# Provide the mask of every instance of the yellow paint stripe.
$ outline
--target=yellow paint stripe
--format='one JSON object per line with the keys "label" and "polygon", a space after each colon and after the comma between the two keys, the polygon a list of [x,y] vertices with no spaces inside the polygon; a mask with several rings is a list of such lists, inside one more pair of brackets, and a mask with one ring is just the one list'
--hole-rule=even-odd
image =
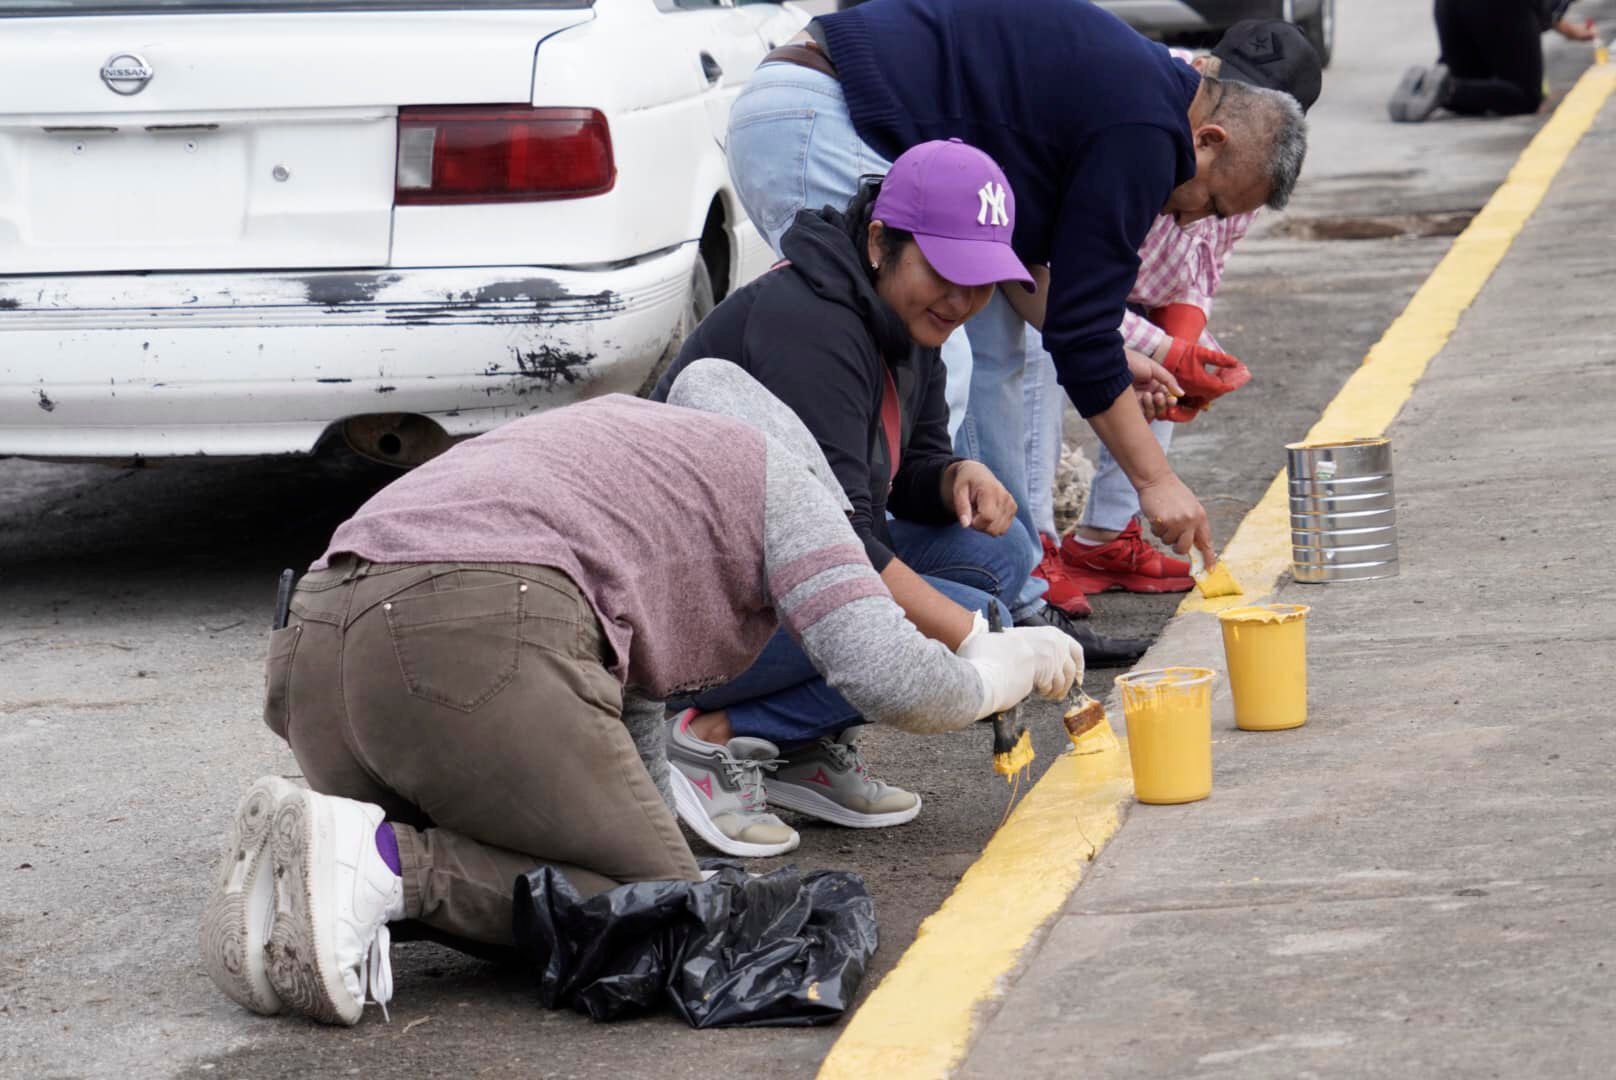
{"label": "yellow paint stripe", "polygon": [[[1004,992],[1003,982],[1036,932],[1063,907],[1093,855],[1116,833],[1123,807],[1133,796],[1125,746],[1096,754],[1063,756],[1050,767],[938,911],[922,923],[911,947],[853,1017],[821,1066],[820,1080],[905,1080],[946,1076],[965,1056],[983,1005]],[[1463,234],[1308,434],[1311,441],[1382,434],[1546,193],[1552,180],[1616,86],[1616,70],[1603,66],[1587,72],[1519,159],[1505,182]],[[1179,611],[1218,610],[1269,592],[1289,565],[1289,534],[1283,471],[1241,525],[1223,553],[1248,593],[1232,600],[1205,601],[1192,593]]]}
{"label": "yellow paint stripe", "polygon": [[822,1080],[945,1076],[967,1050],[978,1004],[995,993],[1034,933],[1063,906],[1095,853],[1117,831],[1123,806],[1133,794],[1125,747],[1114,746],[1097,754],[1065,754],[1054,762],[991,841],[939,910],[922,922],[913,945],[854,1016],[820,1069]]}
{"label": "yellow paint stripe", "polygon": [[[1616,86],[1616,68],[1605,65],[1587,71],[1521,155],[1508,176],[1369,353],[1303,440],[1312,443],[1383,435],[1403,407],[1429,363],[1446,345],[1460,318],[1485,285]],[[1291,564],[1291,553],[1286,473],[1282,470],[1241,524],[1221,554],[1246,592],[1239,597],[1208,599],[1191,592],[1181,605],[1178,613],[1213,612],[1252,602],[1270,593]]]}

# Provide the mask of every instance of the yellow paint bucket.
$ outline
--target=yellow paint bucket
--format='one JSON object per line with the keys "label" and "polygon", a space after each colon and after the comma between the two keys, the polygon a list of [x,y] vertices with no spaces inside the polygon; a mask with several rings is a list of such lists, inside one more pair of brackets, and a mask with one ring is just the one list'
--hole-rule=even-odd
{"label": "yellow paint bucket", "polygon": [[1306,617],[1309,606],[1274,603],[1235,608],[1219,613],[1237,726],[1245,730],[1262,731],[1294,728],[1306,723],[1307,711]]}
{"label": "yellow paint bucket", "polygon": [[1115,680],[1122,698],[1136,798],[1144,803],[1173,805],[1207,798],[1212,788],[1211,747],[1211,691],[1215,674],[1210,668],[1172,667],[1130,673]]}

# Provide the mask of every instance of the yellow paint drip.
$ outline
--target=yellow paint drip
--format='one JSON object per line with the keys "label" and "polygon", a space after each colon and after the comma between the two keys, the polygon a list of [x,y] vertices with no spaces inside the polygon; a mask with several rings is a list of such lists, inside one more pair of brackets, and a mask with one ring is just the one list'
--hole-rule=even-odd
{"label": "yellow paint drip", "polygon": [[1005,777],[1008,781],[1030,765],[1035,756],[1028,731],[1023,730],[1013,749],[1009,751],[995,754],[993,758],[993,768],[996,773]]}

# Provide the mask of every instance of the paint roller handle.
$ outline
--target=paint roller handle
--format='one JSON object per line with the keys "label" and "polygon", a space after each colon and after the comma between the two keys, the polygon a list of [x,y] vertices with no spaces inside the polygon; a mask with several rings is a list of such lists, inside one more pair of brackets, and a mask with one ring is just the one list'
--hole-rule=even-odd
{"label": "paint roller handle", "polygon": [[[994,733],[994,754],[1003,754],[1012,751],[1021,733],[1015,705],[1011,705],[1008,709],[993,713],[991,717]],[[990,634],[1002,634],[1004,629],[998,603],[990,601],[988,611],[988,630]]]}

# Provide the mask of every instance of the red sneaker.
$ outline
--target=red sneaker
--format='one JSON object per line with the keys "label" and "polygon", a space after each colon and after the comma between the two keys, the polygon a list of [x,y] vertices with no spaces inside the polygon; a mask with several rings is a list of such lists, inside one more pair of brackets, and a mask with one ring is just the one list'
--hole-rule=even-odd
{"label": "red sneaker", "polygon": [[1074,617],[1085,618],[1091,615],[1092,609],[1085,596],[1083,589],[1072,580],[1070,571],[1062,559],[1060,551],[1047,536],[1041,536],[1045,556],[1031,574],[1046,581],[1049,586],[1044,598],[1049,604]]}
{"label": "red sneaker", "polygon": [[1059,552],[1068,580],[1088,595],[1117,589],[1139,593],[1174,593],[1187,591],[1194,587],[1188,562],[1168,556],[1155,548],[1143,536],[1136,518],[1113,540],[1103,544],[1084,545],[1069,536],[1063,539]]}

